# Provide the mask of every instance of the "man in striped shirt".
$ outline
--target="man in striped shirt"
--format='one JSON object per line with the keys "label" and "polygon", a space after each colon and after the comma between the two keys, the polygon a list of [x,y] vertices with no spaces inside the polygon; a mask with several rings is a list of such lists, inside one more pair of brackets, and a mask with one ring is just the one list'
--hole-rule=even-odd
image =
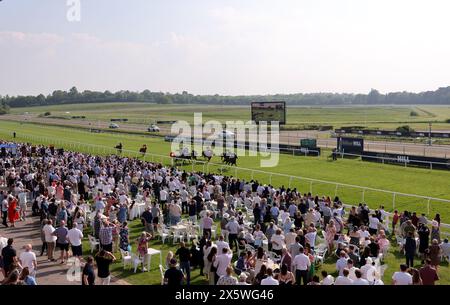
{"label": "man in striped shirt", "polygon": [[112,252],[112,238],[113,240],[112,234],[113,228],[107,220],[102,221],[102,226],[100,229],[99,233],[100,247],[106,251],[111,252]]}

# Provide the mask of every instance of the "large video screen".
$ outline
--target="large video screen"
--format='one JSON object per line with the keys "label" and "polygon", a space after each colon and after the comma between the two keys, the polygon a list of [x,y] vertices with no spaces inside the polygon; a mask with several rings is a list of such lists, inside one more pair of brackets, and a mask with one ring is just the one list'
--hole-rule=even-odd
{"label": "large video screen", "polygon": [[280,125],[286,124],[286,106],[285,102],[251,102],[251,110],[252,120],[258,123],[262,121],[268,121],[266,122],[275,121],[279,121]]}

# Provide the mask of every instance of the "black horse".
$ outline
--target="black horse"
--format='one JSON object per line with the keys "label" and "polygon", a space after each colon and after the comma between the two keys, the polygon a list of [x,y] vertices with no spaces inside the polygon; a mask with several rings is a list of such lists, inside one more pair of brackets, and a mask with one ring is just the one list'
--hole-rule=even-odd
{"label": "black horse", "polygon": [[211,159],[212,157],[212,153],[211,156],[207,156],[205,153],[205,151],[202,152],[202,158],[203,156],[206,160],[207,158],[208,163]]}
{"label": "black horse", "polygon": [[232,156],[230,156],[225,153],[224,152],[221,156],[221,158],[222,162],[228,165],[232,165],[236,166],[237,164],[237,160],[238,156],[235,154]]}
{"label": "black horse", "polygon": [[181,164],[182,166],[185,162],[186,161],[192,161],[197,160],[197,153],[194,151],[190,151],[192,152],[188,155],[178,154],[171,154],[171,157],[174,158],[176,164]]}
{"label": "black horse", "polygon": [[122,149],[123,147],[122,143],[120,143],[116,146],[114,147],[118,150],[118,154],[121,154],[122,153]]}
{"label": "black horse", "polygon": [[140,149],[139,152],[142,153],[142,157],[144,157],[146,153],[147,149],[147,147],[145,143]]}

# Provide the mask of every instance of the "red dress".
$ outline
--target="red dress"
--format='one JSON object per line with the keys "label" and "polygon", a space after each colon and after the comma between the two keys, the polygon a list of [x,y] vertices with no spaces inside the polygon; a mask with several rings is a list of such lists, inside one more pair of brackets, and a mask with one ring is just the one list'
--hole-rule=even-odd
{"label": "red dress", "polygon": [[14,199],[14,200],[10,202],[8,209],[8,218],[11,224],[12,223],[13,223],[19,219],[19,214],[16,208],[17,208],[17,200]]}

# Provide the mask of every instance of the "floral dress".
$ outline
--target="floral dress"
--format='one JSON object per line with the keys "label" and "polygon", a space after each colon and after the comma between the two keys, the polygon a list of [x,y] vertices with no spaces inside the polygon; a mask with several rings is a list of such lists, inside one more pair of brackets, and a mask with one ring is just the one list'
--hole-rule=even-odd
{"label": "floral dress", "polygon": [[145,257],[146,253],[147,255],[148,247],[148,241],[151,239],[147,237],[143,237],[145,238],[139,238],[138,243],[138,253],[141,258]]}
{"label": "floral dress", "polygon": [[119,233],[120,237],[120,241],[119,245],[120,249],[125,250],[123,251],[128,251],[129,241],[129,236],[128,238],[129,232],[128,227],[124,227],[126,228],[121,228]]}

